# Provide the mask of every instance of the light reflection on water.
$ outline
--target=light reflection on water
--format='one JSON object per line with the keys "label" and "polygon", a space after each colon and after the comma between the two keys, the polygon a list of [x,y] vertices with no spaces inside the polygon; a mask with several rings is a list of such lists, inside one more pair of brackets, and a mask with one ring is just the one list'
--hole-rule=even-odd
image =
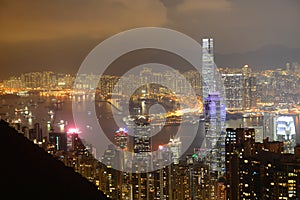
{"label": "light reflection on water", "polygon": [[[37,95],[32,95],[27,97],[9,96],[0,96],[0,114],[2,119],[16,119],[20,118],[23,124],[33,129],[34,124],[38,122],[41,125],[43,136],[47,136],[51,129],[50,122],[55,132],[66,132],[71,127],[75,127],[72,112],[72,100],[76,99],[78,103],[76,105],[80,112],[89,112],[85,106],[87,104],[81,103],[84,101],[90,101],[94,99],[90,95],[84,96],[63,97],[59,98],[55,97],[40,97]],[[97,102],[96,105],[97,115],[102,121],[101,125],[106,135],[111,141],[114,140],[114,132],[119,129],[113,119],[110,105],[103,102]],[[153,146],[157,146],[161,144],[166,144],[172,136],[176,134],[177,130],[177,126],[166,126],[153,138]],[[262,118],[252,119],[243,119],[238,119],[226,120],[226,127],[236,128],[242,126],[262,126]],[[203,138],[203,124],[201,124],[194,142],[193,141],[192,147],[202,146],[201,145]],[[20,109],[24,109],[26,105],[28,107],[28,111],[32,113],[32,118],[27,118],[20,112],[15,112],[15,108]],[[93,128],[93,124],[86,124],[85,127],[77,127],[80,129]],[[64,103],[60,104],[56,104],[57,108],[53,107],[54,103],[59,101]],[[30,103],[36,102],[36,106],[28,106],[29,101]],[[43,102],[39,102],[40,98],[46,101]],[[54,115],[48,113],[51,111],[54,112]],[[190,131],[193,131],[192,126]]]}

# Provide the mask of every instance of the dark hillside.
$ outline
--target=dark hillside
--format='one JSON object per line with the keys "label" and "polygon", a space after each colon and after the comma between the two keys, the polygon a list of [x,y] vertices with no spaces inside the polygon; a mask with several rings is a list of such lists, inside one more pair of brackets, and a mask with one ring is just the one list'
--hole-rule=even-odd
{"label": "dark hillside", "polygon": [[82,199],[86,200],[90,199],[97,200],[108,199],[103,193],[96,188],[97,187],[71,168],[67,167],[62,163],[26,138],[4,121],[0,120],[0,157],[1,161],[0,166],[0,199],[52,199],[54,200],[63,199],[67,200],[72,199]]}

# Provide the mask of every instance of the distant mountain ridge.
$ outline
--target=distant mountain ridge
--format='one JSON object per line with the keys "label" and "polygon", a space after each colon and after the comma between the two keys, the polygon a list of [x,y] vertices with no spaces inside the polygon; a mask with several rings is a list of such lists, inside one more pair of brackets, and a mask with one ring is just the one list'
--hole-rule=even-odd
{"label": "distant mountain ridge", "polygon": [[[300,48],[289,48],[282,45],[269,45],[261,48],[257,50],[243,53],[221,54],[215,52],[215,64],[219,67],[240,68],[247,64],[255,70],[275,69],[285,67],[287,62],[296,62],[300,63]],[[185,71],[193,68],[184,58],[180,58],[179,56],[167,51],[148,49],[130,52],[116,59],[106,71],[109,74],[115,74],[119,75],[127,71],[133,67],[146,63],[159,63],[164,64],[173,68],[181,71]]]}
{"label": "distant mountain ridge", "polygon": [[269,45],[261,48],[257,50],[244,53],[222,54],[215,53],[215,62],[217,66],[222,67],[231,67],[235,68],[237,67],[241,67],[247,64],[254,69],[275,69],[285,67],[287,62],[293,63],[291,62],[296,62],[300,63],[300,48],[289,48],[282,45]]}

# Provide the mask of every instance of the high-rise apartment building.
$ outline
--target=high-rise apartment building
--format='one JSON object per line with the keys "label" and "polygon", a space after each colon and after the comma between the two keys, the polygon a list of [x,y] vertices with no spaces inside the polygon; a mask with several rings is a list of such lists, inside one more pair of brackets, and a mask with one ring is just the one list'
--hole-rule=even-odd
{"label": "high-rise apartment building", "polygon": [[243,108],[243,75],[240,73],[236,73],[234,74],[230,73],[226,74],[222,74],[222,79],[224,84],[225,90],[225,95],[226,109],[229,110],[242,110]]}
{"label": "high-rise apartment building", "polygon": [[245,109],[249,109],[256,108],[257,104],[257,89],[256,78],[252,73],[252,72],[251,68],[247,65],[246,65],[242,68],[243,80],[243,108]]}
{"label": "high-rise apartment building", "polygon": [[[231,128],[226,128],[226,140],[225,144],[226,152],[226,171],[227,189],[228,199],[235,200],[240,199],[248,195],[248,187],[249,183],[243,184],[245,185],[239,183],[243,182],[248,181],[248,177],[246,181],[244,177],[249,175],[247,169],[243,169],[239,166],[245,162],[248,163],[248,160],[244,157],[252,155],[250,154],[254,151],[255,137],[255,133],[254,129],[249,129],[239,128],[235,129]],[[248,200],[250,198],[250,194],[249,196]],[[243,170],[245,170],[245,174]]]}

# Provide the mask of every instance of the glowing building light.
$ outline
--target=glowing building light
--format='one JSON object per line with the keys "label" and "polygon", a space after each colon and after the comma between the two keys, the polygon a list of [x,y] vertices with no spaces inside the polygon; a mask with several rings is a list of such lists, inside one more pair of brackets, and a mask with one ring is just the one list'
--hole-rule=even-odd
{"label": "glowing building light", "polygon": [[163,150],[164,148],[164,146],[163,145],[159,145],[158,148],[159,150]]}
{"label": "glowing building light", "polygon": [[120,129],[115,132],[115,137],[116,143],[119,148],[124,149],[127,147],[128,135],[128,131],[124,128],[118,128]]}
{"label": "glowing building light", "polygon": [[76,134],[80,133],[79,129],[77,128],[69,128],[67,132],[67,133],[71,134],[69,133],[78,133]]}

